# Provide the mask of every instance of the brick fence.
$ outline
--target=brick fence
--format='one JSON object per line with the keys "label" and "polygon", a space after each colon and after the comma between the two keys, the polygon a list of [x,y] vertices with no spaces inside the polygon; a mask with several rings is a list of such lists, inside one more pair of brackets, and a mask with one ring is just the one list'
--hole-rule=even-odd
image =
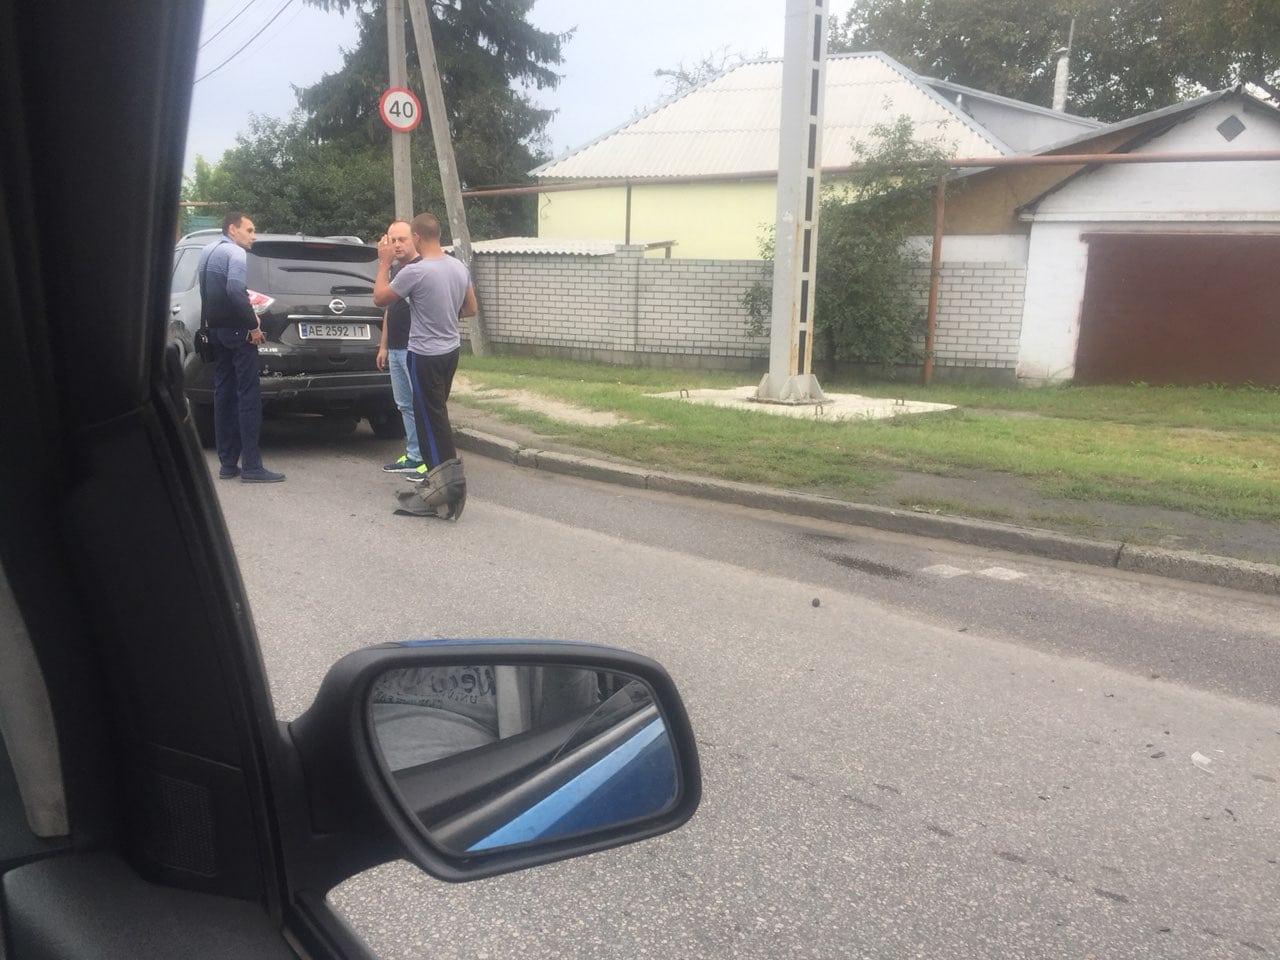
{"label": "brick fence", "polygon": [[[769,337],[748,335],[748,316],[740,301],[743,293],[757,280],[769,283],[772,265],[759,261],[648,258],[641,246],[618,246],[612,255],[528,254],[476,254],[474,267],[475,284],[491,342],[503,352],[645,366],[758,371],[768,366]],[[1018,352],[1026,267],[1015,263],[961,260],[942,264],[935,371],[1013,382]],[[928,265],[919,268],[922,306],[927,296]]]}

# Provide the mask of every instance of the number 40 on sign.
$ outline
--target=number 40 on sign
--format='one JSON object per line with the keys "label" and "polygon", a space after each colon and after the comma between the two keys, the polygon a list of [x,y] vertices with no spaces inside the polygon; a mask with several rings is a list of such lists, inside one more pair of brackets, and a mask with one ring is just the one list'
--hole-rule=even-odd
{"label": "number 40 on sign", "polygon": [[382,94],[379,104],[379,113],[384,123],[394,131],[403,132],[412,131],[419,124],[422,114],[421,106],[416,96],[408,89],[401,87],[391,87]]}

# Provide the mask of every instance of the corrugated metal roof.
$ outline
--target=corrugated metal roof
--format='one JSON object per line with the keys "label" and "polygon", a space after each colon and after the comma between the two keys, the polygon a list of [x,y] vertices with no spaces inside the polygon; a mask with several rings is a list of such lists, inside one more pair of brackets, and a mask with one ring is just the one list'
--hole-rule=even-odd
{"label": "corrugated metal roof", "polygon": [[1275,106],[1252,95],[1239,85],[1212,92],[1122,120],[1100,126],[1096,129],[1047,145],[1034,153],[1070,152],[1067,148],[1122,131],[1165,119],[1173,119],[1185,114],[1190,114],[1214,102],[1234,95],[1258,105],[1274,111]]}
{"label": "corrugated metal roof", "polygon": [[[777,168],[781,103],[782,60],[748,62],[660,106],[599,139],[532,171],[533,176],[561,179],[753,174]],[[999,156],[1013,152],[900,64],[881,53],[833,55],[827,59],[822,156],[823,167],[846,166],[855,161],[852,142],[869,138],[873,126],[907,116],[914,122],[918,137],[951,142],[958,156]]]}

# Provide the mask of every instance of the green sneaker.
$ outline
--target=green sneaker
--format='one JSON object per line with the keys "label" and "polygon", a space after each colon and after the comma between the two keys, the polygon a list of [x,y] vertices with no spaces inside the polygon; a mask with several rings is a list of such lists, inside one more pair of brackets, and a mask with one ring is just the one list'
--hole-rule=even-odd
{"label": "green sneaker", "polygon": [[389,473],[396,473],[409,474],[420,468],[424,467],[421,461],[412,460],[405,454],[400,457],[395,461],[383,466],[383,471]]}
{"label": "green sneaker", "polygon": [[406,481],[415,483],[424,481],[429,471],[429,469],[425,463],[419,463],[410,470],[402,471],[406,474],[404,478]]}

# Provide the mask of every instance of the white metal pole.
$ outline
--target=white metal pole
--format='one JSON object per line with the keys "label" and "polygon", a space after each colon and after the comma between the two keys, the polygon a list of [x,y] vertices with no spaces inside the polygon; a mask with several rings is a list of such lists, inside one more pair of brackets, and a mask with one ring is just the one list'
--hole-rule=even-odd
{"label": "white metal pole", "polygon": [[818,217],[819,213],[823,102],[825,93],[826,15],[822,0],[787,0],[780,126],[776,228],[769,372],[764,376],[755,394],[758,400],[778,402],[816,402],[826,398],[811,371]]}
{"label": "white metal pole", "polygon": [[[410,142],[410,133],[391,130],[394,196],[394,211],[396,219],[407,221],[413,217],[413,201]],[[390,86],[407,88],[405,37],[405,18],[403,0],[387,0],[387,18],[389,73]]]}

